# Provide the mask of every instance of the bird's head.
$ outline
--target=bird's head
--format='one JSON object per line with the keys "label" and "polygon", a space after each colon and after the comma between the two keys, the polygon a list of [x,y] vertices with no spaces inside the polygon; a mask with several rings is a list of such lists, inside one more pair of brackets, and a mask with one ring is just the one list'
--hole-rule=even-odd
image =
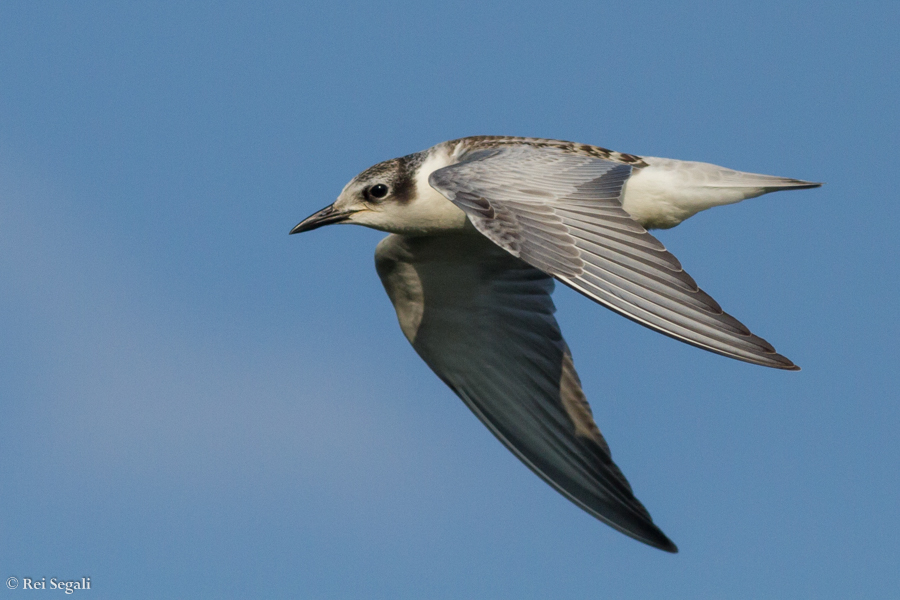
{"label": "bird's head", "polygon": [[447,158],[441,155],[433,156],[421,152],[374,165],[353,178],[344,188],[335,202],[304,219],[291,230],[291,234],[309,231],[328,224],[343,223],[357,224],[392,233],[411,234],[424,234],[464,227],[465,214],[428,184],[428,176],[433,170],[447,165]]}

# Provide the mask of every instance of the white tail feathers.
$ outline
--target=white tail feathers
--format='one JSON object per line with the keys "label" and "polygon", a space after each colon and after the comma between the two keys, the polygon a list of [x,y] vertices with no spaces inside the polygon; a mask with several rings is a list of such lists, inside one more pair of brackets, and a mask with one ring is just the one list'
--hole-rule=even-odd
{"label": "white tail feathers", "polygon": [[637,171],[627,183],[623,193],[623,208],[646,228],[670,228],[699,212],[715,206],[735,203],[742,200],[781,190],[814,188],[823,184],[795,179],[742,172],[706,163],[651,157],[642,157],[648,166]]}

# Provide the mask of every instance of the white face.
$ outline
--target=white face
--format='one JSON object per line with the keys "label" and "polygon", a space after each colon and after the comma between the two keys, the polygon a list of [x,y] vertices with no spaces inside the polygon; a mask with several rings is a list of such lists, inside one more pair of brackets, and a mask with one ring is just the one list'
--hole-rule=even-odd
{"label": "white face", "polygon": [[419,154],[379,164],[363,172],[348,183],[333,206],[335,210],[349,215],[343,222],[357,224],[388,232],[411,235],[426,234],[463,229],[467,221],[465,213],[431,187],[428,183],[428,176],[434,169],[447,165],[445,157],[423,159]]}
{"label": "white face", "polygon": [[464,212],[429,185],[428,177],[434,171],[456,161],[444,152],[433,149],[425,153],[419,153],[381,163],[362,172],[347,184],[338,198],[333,204],[310,216],[295,227],[290,233],[298,233],[337,223],[353,223],[388,232],[406,235],[424,235],[467,229],[474,231]]}

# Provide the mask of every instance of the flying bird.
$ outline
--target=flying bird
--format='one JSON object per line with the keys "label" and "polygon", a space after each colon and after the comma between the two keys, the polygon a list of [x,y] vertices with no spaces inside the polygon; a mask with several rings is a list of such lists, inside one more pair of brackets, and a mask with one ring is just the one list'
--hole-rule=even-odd
{"label": "flying bird", "polygon": [[424,151],[379,163],[351,179],[334,203],[301,221],[290,233],[307,232],[327,224],[352,223],[388,232],[375,251],[376,270],[397,313],[401,330],[423,360],[452,389],[501,442],[540,477],[585,511],[625,534],[664,551],[677,552],[677,546],[657,527],[614,461],[593,416],[554,314],[551,296],[555,278],[598,303],[638,323],[699,348],[758,365],[788,370],[799,368],[719,306],[716,301],[700,289],[676,258],[647,230],[672,227],[700,211],[776,191],[819,187],[819,183],[736,171],[711,164],[625,154],[590,145],[538,138],[479,136],[443,142]]}

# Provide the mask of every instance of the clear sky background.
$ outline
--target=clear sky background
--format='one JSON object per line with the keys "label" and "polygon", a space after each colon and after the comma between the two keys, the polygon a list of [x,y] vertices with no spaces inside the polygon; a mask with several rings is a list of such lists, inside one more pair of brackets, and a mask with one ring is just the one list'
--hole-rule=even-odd
{"label": "clear sky background", "polygon": [[[900,590],[900,374],[898,152],[900,145],[900,5],[896,2],[778,2],[393,3],[244,3],[2,2],[0,20],[0,577],[92,578],[91,598],[887,598]],[[404,339],[372,265],[379,232],[339,226],[289,238],[290,227],[334,199],[350,178],[371,164],[475,133],[570,139],[632,153],[712,162],[737,169],[828,182],[822,189],[774,194],[706,212],[660,236],[705,290],[804,370],[795,374],[749,365],[691,348],[629,322],[561,286],[555,296],[561,322],[598,422],[638,497],[682,552],[673,556],[637,543],[586,515],[522,466],[424,365]]]}

